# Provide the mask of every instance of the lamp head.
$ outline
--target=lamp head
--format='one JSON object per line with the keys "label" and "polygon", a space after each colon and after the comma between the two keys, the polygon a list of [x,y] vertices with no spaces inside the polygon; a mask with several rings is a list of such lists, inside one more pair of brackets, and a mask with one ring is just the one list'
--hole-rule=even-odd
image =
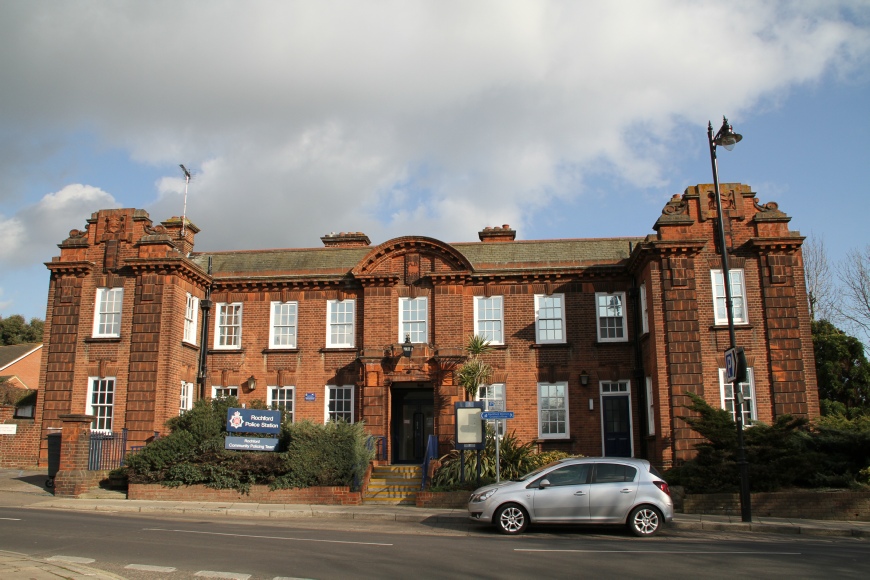
{"label": "lamp head", "polygon": [[402,344],[402,356],[410,358],[414,347],[410,339],[410,335],[406,334],[405,340]]}
{"label": "lamp head", "polygon": [[729,125],[727,118],[723,117],[723,123],[713,140],[716,145],[724,147],[726,150],[731,151],[738,142],[742,140],[742,135],[738,134],[733,131],[733,126]]}

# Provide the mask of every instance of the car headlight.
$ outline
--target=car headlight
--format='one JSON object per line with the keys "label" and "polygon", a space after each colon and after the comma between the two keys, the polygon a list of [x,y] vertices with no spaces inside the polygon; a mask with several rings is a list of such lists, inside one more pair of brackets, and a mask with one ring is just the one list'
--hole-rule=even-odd
{"label": "car headlight", "polygon": [[481,493],[472,495],[472,502],[481,502],[485,501],[495,493],[497,489],[490,489]]}

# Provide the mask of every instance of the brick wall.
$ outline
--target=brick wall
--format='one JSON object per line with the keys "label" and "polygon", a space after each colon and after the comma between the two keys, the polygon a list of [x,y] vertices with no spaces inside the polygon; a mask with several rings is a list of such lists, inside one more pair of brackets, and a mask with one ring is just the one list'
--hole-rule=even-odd
{"label": "brick wall", "polygon": [[0,434],[0,468],[35,468],[38,464],[38,455],[41,432],[39,425],[32,419],[13,419],[15,407],[10,405],[1,405],[0,410],[0,424],[11,425],[16,425],[16,433],[12,435]]}
{"label": "brick wall", "polygon": [[[870,521],[870,492],[833,491],[829,492],[801,491],[757,493],[751,494],[751,504],[753,516],[757,516],[827,520]],[[683,497],[683,513],[689,513],[740,516],[741,510],[739,494],[694,494]]]}
{"label": "brick wall", "polygon": [[252,485],[248,494],[230,489],[215,490],[201,485],[194,485],[175,488],[166,487],[156,484],[137,484],[131,483],[128,487],[127,498],[133,500],[186,501],[221,502],[234,502],[280,504],[352,505],[362,505],[362,492],[352,492],[349,487],[343,486],[270,490],[268,486]]}

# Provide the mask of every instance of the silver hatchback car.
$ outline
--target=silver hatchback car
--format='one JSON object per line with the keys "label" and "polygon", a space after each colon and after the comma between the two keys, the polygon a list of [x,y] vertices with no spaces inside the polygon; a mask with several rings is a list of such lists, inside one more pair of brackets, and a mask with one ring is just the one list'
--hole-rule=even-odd
{"label": "silver hatchback car", "polygon": [[532,523],[613,524],[624,524],[637,536],[648,537],[657,533],[663,525],[673,520],[673,503],[667,483],[647,460],[631,458],[566,458],[549,464],[516,479],[482,487],[472,493],[467,506],[471,520],[495,524],[504,534],[520,534]]}

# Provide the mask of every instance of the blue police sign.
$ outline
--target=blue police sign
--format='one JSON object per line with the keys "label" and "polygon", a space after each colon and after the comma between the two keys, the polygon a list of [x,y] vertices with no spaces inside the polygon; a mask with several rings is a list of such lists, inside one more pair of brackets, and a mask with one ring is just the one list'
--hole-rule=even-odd
{"label": "blue police sign", "polygon": [[227,431],[230,433],[259,433],[278,434],[280,431],[281,417],[281,412],[277,411],[253,409],[235,408],[228,409],[227,424]]}

